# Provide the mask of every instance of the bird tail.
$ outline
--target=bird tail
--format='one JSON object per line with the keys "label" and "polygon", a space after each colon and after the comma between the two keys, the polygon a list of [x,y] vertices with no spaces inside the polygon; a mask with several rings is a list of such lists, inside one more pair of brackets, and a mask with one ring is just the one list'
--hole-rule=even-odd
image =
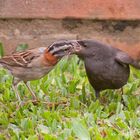
{"label": "bird tail", "polygon": [[48,47],[48,52],[50,52],[50,53],[58,58],[62,58],[64,56],[69,55],[74,53],[78,50],[80,46],[78,42],[75,40],[69,40],[67,41],[59,41],[55,42],[51,45]]}

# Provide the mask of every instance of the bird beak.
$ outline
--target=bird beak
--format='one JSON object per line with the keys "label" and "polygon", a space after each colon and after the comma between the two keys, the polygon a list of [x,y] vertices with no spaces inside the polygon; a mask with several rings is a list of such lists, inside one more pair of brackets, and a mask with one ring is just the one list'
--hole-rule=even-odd
{"label": "bird beak", "polygon": [[71,47],[69,53],[70,54],[75,54],[79,52],[80,50],[81,52],[82,46],[77,42],[79,41],[74,40],[70,41],[71,43]]}

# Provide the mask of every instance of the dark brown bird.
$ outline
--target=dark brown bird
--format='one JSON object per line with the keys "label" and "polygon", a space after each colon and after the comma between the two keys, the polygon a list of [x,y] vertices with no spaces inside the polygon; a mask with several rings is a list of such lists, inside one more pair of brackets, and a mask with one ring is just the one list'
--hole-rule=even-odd
{"label": "dark brown bird", "polygon": [[133,60],[129,55],[122,51],[118,49],[102,43],[92,40],[78,40],[77,43],[77,50],[76,48],[74,53],[77,54],[84,62],[87,75],[90,83],[95,90],[95,94],[97,99],[99,96],[100,91],[107,89],[118,89],[125,85],[127,82],[129,77],[130,71],[129,64],[137,68],[140,68],[140,66],[137,61]]}
{"label": "dark brown bird", "polygon": [[[50,72],[63,56],[68,55],[72,50],[75,45],[77,45],[77,43],[73,42],[57,41],[57,43],[54,43],[47,48],[48,47],[43,47],[27,50],[23,52],[19,53],[15,53],[11,55],[7,56],[4,56],[4,57],[0,59],[0,64],[5,68],[9,70],[10,72],[14,77],[13,84],[12,88],[13,88],[20,103],[21,103],[20,95],[19,94],[16,88],[17,84],[21,81],[22,81],[25,83],[29,90],[32,95],[33,99],[37,100],[36,96],[30,87],[28,81],[39,79],[41,78]],[[62,47],[58,47],[58,45],[60,46]]]}

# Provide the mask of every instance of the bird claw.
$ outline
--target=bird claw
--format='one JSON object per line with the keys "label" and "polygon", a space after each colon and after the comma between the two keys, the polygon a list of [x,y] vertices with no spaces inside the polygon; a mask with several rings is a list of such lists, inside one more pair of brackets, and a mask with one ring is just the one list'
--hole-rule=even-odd
{"label": "bird claw", "polygon": [[66,101],[54,102],[47,102],[43,101],[45,102],[40,102],[42,103],[46,105],[47,105],[47,107],[51,108],[56,107],[60,105],[62,105],[67,106],[68,102]]}
{"label": "bird claw", "polygon": [[68,101],[52,102],[45,101],[41,101],[34,99],[32,100],[28,100],[24,102],[23,101],[19,102],[20,103],[16,106],[16,110],[18,110],[23,107],[29,104],[30,103],[32,103],[34,105],[38,105],[40,103],[48,107],[49,108],[53,108],[54,107],[55,108],[59,106],[59,105],[68,106],[69,102],[68,104]]}
{"label": "bird claw", "polygon": [[33,99],[33,100],[30,101],[35,105],[36,105],[41,102],[37,99]]}

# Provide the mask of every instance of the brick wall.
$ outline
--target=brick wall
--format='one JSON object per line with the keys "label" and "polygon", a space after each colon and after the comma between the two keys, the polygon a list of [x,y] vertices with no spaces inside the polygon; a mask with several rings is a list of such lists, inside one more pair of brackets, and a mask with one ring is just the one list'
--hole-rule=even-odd
{"label": "brick wall", "polygon": [[138,0],[1,0],[0,3],[0,17],[3,18],[52,18],[59,19],[69,17],[77,18],[92,19],[120,19],[125,20],[123,19],[131,20],[140,19],[140,1]]}
{"label": "brick wall", "polygon": [[11,53],[17,45],[24,43],[28,43],[31,48],[36,47],[42,46],[46,46],[50,44],[54,41],[61,39],[73,39],[90,38],[99,40],[105,42],[128,52],[129,54],[130,52],[137,58],[140,54],[140,53],[137,53],[137,57],[134,52],[136,51],[140,52],[140,1],[138,0],[75,0],[0,0],[0,41],[2,41],[5,47],[6,53]]}

